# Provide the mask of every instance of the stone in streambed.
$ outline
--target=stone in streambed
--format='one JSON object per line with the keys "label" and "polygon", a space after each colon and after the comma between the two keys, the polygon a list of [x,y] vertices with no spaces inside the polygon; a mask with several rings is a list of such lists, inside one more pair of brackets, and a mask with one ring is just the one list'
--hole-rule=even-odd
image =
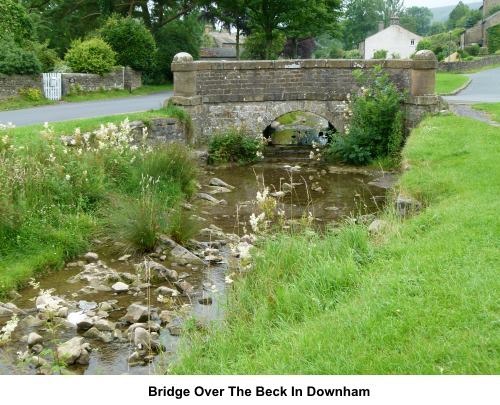
{"label": "stone in streambed", "polygon": [[214,177],[215,178],[211,178],[209,182],[209,185],[214,186],[224,187],[230,189],[234,189],[235,187],[231,185],[230,185],[222,180]]}
{"label": "stone in streambed", "polygon": [[38,334],[34,332],[32,332],[28,335],[27,339],[27,343],[29,347],[31,347],[35,345],[40,344],[43,342],[43,337]]}
{"label": "stone in streambed", "polygon": [[112,290],[115,292],[120,293],[127,292],[129,289],[129,285],[125,284],[127,283],[119,282],[117,282],[111,286]]}

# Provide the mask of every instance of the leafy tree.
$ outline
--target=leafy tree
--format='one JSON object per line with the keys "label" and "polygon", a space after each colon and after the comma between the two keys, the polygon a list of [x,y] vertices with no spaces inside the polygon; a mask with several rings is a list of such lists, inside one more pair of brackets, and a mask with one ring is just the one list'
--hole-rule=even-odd
{"label": "leafy tree", "polygon": [[249,16],[248,14],[247,1],[243,0],[219,0],[217,3],[213,13],[214,17],[223,23],[226,28],[234,27],[236,31],[236,55],[237,59],[240,59],[240,37],[242,33],[247,35],[250,33],[248,25]]}
{"label": "leafy tree", "polygon": [[385,26],[388,26],[390,22],[390,18],[396,16],[400,16],[403,10],[404,5],[402,0],[383,0],[380,5],[381,5],[381,12]]}
{"label": "leafy tree", "polygon": [[432,35],[433,35],[445,32],[446,30],[446,24],[442,22],[433,22],[430,28],[430,30],[429,34]]}
{"label": "leafy tree", "polygon": [[25,50],[10,37],[5,36],[0,39],[0,73],[9,75],[16,74],[24,75],[41,73],[42,69],[42,66],[36,55],[33,51]]}
{"label": "leafy tree", "polygon": [[4,38],[8,37],[13,39],[17,44],[24,44],[25,42],[33,39],[34,33],[33,24],[26,8],[16,0],[2,0],[0,3],[0,38]]}
{"label": "leafy tree", "polygon": [[417,7],[416,6],[405,9],[401,15],[400,22],[403,27],[422,36],[428,35],[431,29],[431,26],[433,15],[432,11],[426,7]]}
{"label": "leafy tree", "polygon": [[465,23],[465,19],[469,16],[470,12],[470,8],[465,4],[461,0],[457,5],[452,11],[449,16],[447,24],[449,29],[453,29],[454,28],[464,26],[459,23],[462,21],[462,24]]}
{"label": "leafy tree", "polygon": [[151,68],[156,50],[156,46],[155,41],[150,31],[138,20],[129,17],[123,18],[116,14],[108,19],[104,25],[99,31],[102,37],[113,49],[116,53],[116,59],[118,64],[125,66],[129,66],[137,70],[145,71]]}
{"label": "leafy tree", "polygon": [[344,37],[345,45],[348,49],[357,47],[359,43],[363,41],[369,34],[376,32],[378,23],[382,18],[381,11],[383,2],[380,0],[350,0],[346,5],[344,16]]}
{"label": "leafy tree", "polygon": [[115,66],[116,62],[115,54],[110,45],[100,38],[92,38],[85,41],[74,41],[71,47],[65,56],[65,60],[74,72],[83,73],[91,73],[103,75],[105,73],[109,72]]}
{"label": "leafy tree", "polygon": [[257,31],[254,32],[248,36],[245,42],[245,49],[242,55],[244,59],[277,59],[282,52],[286,42],[286,38],[283,32],[276,30],[274,30],[272,34],[272,39],[270,42],[263,32]]}

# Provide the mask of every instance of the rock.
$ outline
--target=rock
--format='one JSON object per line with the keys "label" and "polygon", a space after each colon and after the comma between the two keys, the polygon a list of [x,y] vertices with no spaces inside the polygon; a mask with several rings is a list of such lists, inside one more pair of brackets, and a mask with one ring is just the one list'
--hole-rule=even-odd
{"label": "rock", "polygon": [[138,276],[131,273],[125,272],[121,272],[123,273],[119,273],[120,276],[123,281],[127,283],[133,283],[137,281],[138,281]]}
{"label": "rock", "polygon": [[130,259],[131,255],[130,254],[126,254],[118,258],[118,261],[123,262],[128,261]]}
{"label": "rock", "polygon": [[111,333],[98,330],[95,326],[86,331],[83,336],[87,338],[92,339],[100,340],[106,343],[108,343],[112,341],[112,337]]}
{"label": "rock", "polygon": [[127,309],[127,312],[123,318],[126,321],[131,324],[139,322],[144,322],[148,320],[148,307],[136,303],[132,303]]}
{"label": "rock", "polygon": [[117,282],[111,286],[112,290],[118,293],[126,292],[129,290],[129,286],[126,284],[122,282]]}
{"label": "rock", "polygon": [[40,326],[44,323],[44,321],[31,315],[29,315],[19,321],[19,327],[24,328],[30,329],[32,328],[36,328]]}
{"label": "rock", "polygon": [[94,263],[98,261],[99,259],[99,257],[97,253],[93,252],[88,252],[82,257],[89,263]]}
{"label": "rock", "polygon": [[21,293],[20,295],[17,291],[13,290],[10,290],[12,291],[9,291],[8,295],[10,299],[14,300],[20,298],[21,298]]}
{"label": "rock", "polygon": [[46,367],[49,366],[48,362],[43,357],[37,356],[31,356],[29,359],[29,364],[30,364],[36,368]]}
{"label": "rock", "polygon": [[231,189],[225,187],[215,186],[209,186],[209,188],[208,193],[211,195],[223,193],[228,193],[232,191]]}
{"label": "rock", "polygon": [[211,305],[213,301],[212,298],[213,297],[203,297],[198,299],[198,302],[203,305]]}
{"label": "rock", "polygon": [[175,284],[179,291],[185,294],[190,294],[194,292],[194,287],[188,282],[184,280],[182,280],[175,283]]}
{"label": "rock", "polygon": [[172,320],[166,327],[169,332],[172,336],[180,336],[182,332],[182,319],[177,317]]}
{"label": "rock", "polygon": [[151,336],[149,332],[145,329],[141,327],[138,327],[134,329],[134,345],[141,348],[145,347],[149,347],[151,342]]}
{"label": "rock", "polygon": [[97,307],[97,303],[95,302],[91,302],[83,300],[81,300],[78,302],[78,306],[81,310],[86,311],[94,309]]}
{"label": "rock", "polygon": [[171,258],[177,262],[182,265],[190,264],[199,265],[204,265],[205,263],[198,257],[188,250],[178,244],[170,253]]}
{"label": "rock", "polygon": [[166,235],[161,234],[159,237],[159,242],[163,245],[171,249],[178,245],[178,244]]}
{"label": "rock", "polygon": [[[158,276],[166,279],[172,281],[177,281],[178,275],[176,271],[171,269],[167,268],[161,264],[151,260],[143,264],[143,268],[148,268],[151,272],[156,273],[151,276]],[[176,244],[174,250],[178,247],[183,248]]]}
{"label": "rock", "polygon": [[88,364],[89,356],[88,352],[90,348],[89,344],[84,343],[84,338],[77,336],[58,346],[57,351],[58,358],[64,361],[68,365],[74,364],[76,361],[80,364]]}
{"label": "rock", "polygon": [[366,215],[362,215],[356,218],[356,222],[360,224],[367,225],[371,224],[372,222],[376,220],[376,218],[374,214],[364,214]]}
{"label": "rock", "polygon": [[377,234],[384,230],[388,225],[388,222],[384,220],[376,219],[369,225],[368,230],[369,232],[373,234]]}
{"label": "rock", "polygon": [[214,177],[215,178],[211,178],[209,182],[209,185],[214,186],[224,187],[230,189],[234,189],[235,187],[230,185],[222,180]]}
{"label": "rock", "polygon": [[127,334],[130,334],[134,332],[136,328],[143,328],[149,331],[154,332],[159,332],[162,326],[154,321],[150,321],[148,322],[136,323],[131,325],[127,330]]}
{"label": "rock", "polygon": [[0,317],[10,317],[15,314],[14,313],[11,309],[7,308],[0,304]]}
{"label": "rock", "polygon": [[210,263],[221,263],[224,261],[222,257],[223,256],[217,255],[207,255],[209,256],[205,256],[205,260],[209,262]]}
{"label": "rock", "polygon": [[131,366],[136,365],[140,365],[145,363],[145,361],[139,353],[138,351],[134,351],[130,356],[129,355],[128,362]]}
{"label": "rock", "polygon": [[178,295],[178,291],[174,289],[164,286],[160,286],[154,291],[158,294],[172,296],[176,296]]}
{"label": "rock", "polygon": [[82,318],[76,323],[77,331],[86,331],[93,327],[94,323],[92,319],[86,316],[83,318]]}
{"label": "rock", "polygon": [[115,323],[105,319],[98,319],[100,320],[96,321],[94,326],[100,331],[106,332],[110,332],[114,331],[116,327]]}
{"label": "rock", "polygon": [[37,310],[42,311],[47,310],[56,311],[64,304],[65,304],[64,300],[59,297],[50,295],[51,294],[42,294],[37,297],[35,303]]}
{"label": "rock", "polygon": [[419,211],[422,207],[420,202],[410,197],[407,197],[402,195],[398,195],[395,204],[397,213],[401,216],[406,216]]}
{"label": "rock", "polygon": [[57,316],[61,318],[66,318],[68,316],[69,310],[67,307],[62,307],[57,310]]}
{"label": "rock", "polygon": [[323,209],[326,211],[338,211],[339,209],[339,208],[335,206],[330,206],[332,207],[327,207]]}
{"label": "rock", "polygon": [[42,352],[44,348],[43,349],[43,345],[39,343],[40,344],[36,344],[31,347],[31,352],[35,354],[38,354]]}
{"label": "rock", "polygon": [[100,310],[108,312],[113,310],[113,306],[108,302],[104,301],[99,304],[99,308]]}
{"label": "rock", "polygon": [[221,201],[215,198],[209,194],[205,193],[197,193],[196,196],[199,199],[204,200],[209,202],[213,205],[219,205]]}
{"label": "rock", "polygon": [[31,347],[37,344],[41,344],[43,341],[43,337],[38,334],[34,332],[32,332],[28,335],[27,342],[28,346]]}
{"label": "rock", "polygon": [[164,310],[160,312],[159,317],[162,323],[162,324],[166,324],[170,323],[173,320],[174,316],[174,312],[172,311]]}

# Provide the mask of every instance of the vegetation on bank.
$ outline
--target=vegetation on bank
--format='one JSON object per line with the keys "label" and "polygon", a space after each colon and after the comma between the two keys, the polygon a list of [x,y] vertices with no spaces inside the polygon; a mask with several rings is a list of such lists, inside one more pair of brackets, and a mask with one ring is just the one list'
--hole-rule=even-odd
{"label": "vegetation on bank", "polygon": [[500,103],[479,103],[481,104],[477,104],[473,105],[473,108],[488,113],[492,119],[500,123]]}
{"label": "vegetation on bank", "polygon": [[[20,285],[38,272],[60,268],[65,261],[81,253],[87,248],[92,237],[98,235],[112,245],[120,244],[123,251],[138,252],[150,250],[160,233],[170,233],[184,237],[178,208],[183,198],[193,193],[197,169],[186,148],[178,144],[152,148],[143,141],[143,134],[134,134],[123,116],[60,123],[50,126],[33,126],[14,129],[2,129],[0,135],[0,264],[0,294]],[[148,118],[175,115],[174,106],[162,111],[128,115],[130,119],[141,119],[147,122]],[[60,135],[66,135],[63,143]]]}
{"label": "vegetation on bank", "polygon": [[266,238],[259,250],[254,252],[255,262],[252,270],[236,282],[228,300],[225,321],[186,339],[179,360],[170,371],[180,374],[497,374],[500,370],[497,321],[500,284],[498,277],[499,185],[491,176],[500,170],[498,128],[462,117],[440,116],[426,119],[409,137],[402,155],[412,168],[403,174],[398,187],[403,194],[414,196],[426,207],[417,215],[402,221],[388,207],[384,214],[387,225],[379,234],[369,235],[365,227],[349,223],[320,235],[310,231],[298,234],[280,234]]}
{"label": "vegetation on bank", "polygon": [[263,143],[261,139],[255,137],[249,134],[245,130],[239,129],[231,129],[224,132],[218,133],[211,137],[208,148],[208,162],[212,164],[220,164],[229,163],[248,164],[259,160],[262,156]]}
{"label": "vegetation on bank", "polygon": [[460,74],[452,73],[448,73],[438,72],[436,75],[436,93],[440,95],[445,95],[452,94],[465,86],[470,80],[467,76]]}

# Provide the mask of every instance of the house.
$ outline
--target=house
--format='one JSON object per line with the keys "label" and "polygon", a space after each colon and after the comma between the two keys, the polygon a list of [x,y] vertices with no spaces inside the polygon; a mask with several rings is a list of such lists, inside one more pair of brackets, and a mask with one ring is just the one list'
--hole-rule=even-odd
{"label": "house", "polygon": [[359,44],[359,49],[361,54],[364,59],[373,59],[375,51],[383,49],[387,51],[387,57],[404,58],[409,58],[412,54],[416,52],[416,48],[422,37],[400,26],[399,21],[399,17],[392,17],[390,21],[390,25],[384,29],[383,23],[379,23],[379,31],[371,36],[367,37],[364,41]]}
{"label": "house", "polygon": [[[236,35],[227,30],[215,30],[211,25],[207,24],[205,28],[204,36],[206,44],[200,48],[200,60],[229,60],[237,58],[236,51]],[[242,34],[240,37],[240,55],[243,51],[243,46],[245,38]]]}
{"label": "house", "polygon": [[461,48],[463,49],[467,46],[474,44],[477,44],[481,46],[488,46],[488,29],[489,29],[500,24],[500,0],[483,0],[483,4],[480,8],[483,14],[482,19],[473,26],[467,29],[461,34],[460,43]]}

